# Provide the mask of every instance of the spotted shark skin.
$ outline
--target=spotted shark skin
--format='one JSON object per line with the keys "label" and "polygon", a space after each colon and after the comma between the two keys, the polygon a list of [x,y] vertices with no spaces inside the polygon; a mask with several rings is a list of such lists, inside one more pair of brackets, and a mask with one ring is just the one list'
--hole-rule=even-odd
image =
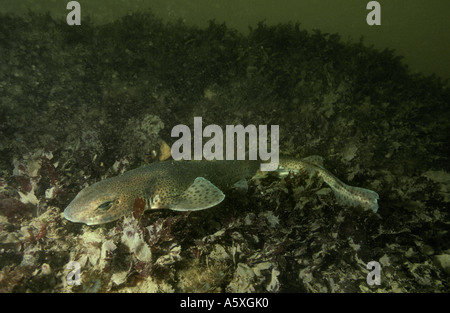
{"label": "spotted shark skin", "polygon": [[[131,213],[136,199],[143,199],[145,203],[145,209],[169,209],[179,211],[191,211],[207,209],[221,203],[225,197],[222,190],[230,189],[235,183],[252,177],[260,167],[260,161],[167,161],[159,163],[154,163],[131,170],[121,175],[98,182],[81,190],[64,211],[64,217],[69,221],[91,225],[97,225],[111,222]],[[322,179],[330,186],[340,204],[354,207],[359,206],[376,212],[378,208],[378,194],[368,189],[346,185],[322,166],[320,157],[313,156],[302,160],[288,159],[280,159],[279,175],[284,177],[288,173],[305,171],[310,175],[316,175]]]}

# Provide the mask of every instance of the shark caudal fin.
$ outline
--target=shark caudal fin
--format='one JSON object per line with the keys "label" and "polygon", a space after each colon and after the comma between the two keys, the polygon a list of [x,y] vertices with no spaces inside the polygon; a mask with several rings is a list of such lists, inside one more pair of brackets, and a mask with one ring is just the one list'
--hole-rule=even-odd
{"label": "shark caudal fin", "polygon": [[378,203],[379,195],[375,192],[371,190],[359,187],[351,186],[345,184],[341,182],[339,183],[341,184],[340,188],[334,188],[331,186],[334,193],[339,204],[344,206],[359,207],[359,206],[367,210],[371,210],[376,213],[378,209]]}
{"label": "shark caudal fin", "polygon": [[213,184],[208,180],[202,177],[197,177],[194,181],[182,194],[178,196],[173,199],[169,199],[167,207],[172,210],[179,211],[193,211],[206,209],[214,206],[222,202],[225,197],[222,191]]}
{"label": "shark caudal fin", "polygon": [[339,204],[344,206],[359,207],[359,206],[366,210],[371,210],[376,213],[378,209],[378,203],[379,195],[375,192],[371,190],[363,188],[351,186],[344,183],[323,167],[323,158],[315,155],[300,160],[290,159],[280,159],[280,167],[277,174],[281,177],[287,176],[291,172],[295,173],[298,172],[305,172],[311,175],[316,175],[329,185],[333,192]]}

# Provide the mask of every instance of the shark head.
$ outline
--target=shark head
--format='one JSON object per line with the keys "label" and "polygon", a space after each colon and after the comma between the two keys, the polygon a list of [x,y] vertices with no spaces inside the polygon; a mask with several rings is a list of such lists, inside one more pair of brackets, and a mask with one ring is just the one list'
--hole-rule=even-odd
{"label": "shark head", "polygon": [[130,209],[126,200],[120,192],[115,191],[110,185],[106,183],[109,180],[105,180],[94,184],[80,191],[68,206],[64,209],[64,217],[71,222],[84,223],[88,225],[94,225],[107,223],[116,220],[127,213]]}

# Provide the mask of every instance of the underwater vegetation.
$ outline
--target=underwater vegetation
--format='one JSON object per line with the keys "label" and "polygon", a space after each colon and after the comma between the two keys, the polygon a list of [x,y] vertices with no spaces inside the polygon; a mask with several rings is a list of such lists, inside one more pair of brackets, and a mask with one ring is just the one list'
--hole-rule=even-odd
{"label": "underwater vegetation", "polygon": [[[164,23],[149,13],[127,15],[113,23],[97,26],[87,22],[74,29],[46,15],[29,14],[26,18],[0,14],[0,292],[403,292],[450,292],[450,236],[449,232],[450,170],[450,94],[447,83],[437,77],[412,74],[391,49],[380,51],[364,44],[343,42],[338,35],[304,31],[299,24],[255,25],[247,36],[213,21],[204,30],[178,23]],[[194,116],[202,116],[205,124],[280,125],[280,153],[294,157],[322,155],[329,170],[348,183],[376,190],[380,196],[378,214],[350,209],[337,204],[329,189],[318,178],[299,175],[279,179],[271,176],[250,180],[247,193],[231,192],[219,206],[203,211],[188,213],[160,211],[142,213],[130,208],[130,216],[113,223],[93,227],[69,222],[63,218],[62,211],[81,189],[93,183],[147,163],[167,159],[167,145],[174,143],[169,131],[177,124],[191,125]],[[367,263],[373,260],[382,264],[381,285],[370,286],[366,283]],[[81,285],[69,285],[66,279],[69,261],[77,261],[82,269]]]}

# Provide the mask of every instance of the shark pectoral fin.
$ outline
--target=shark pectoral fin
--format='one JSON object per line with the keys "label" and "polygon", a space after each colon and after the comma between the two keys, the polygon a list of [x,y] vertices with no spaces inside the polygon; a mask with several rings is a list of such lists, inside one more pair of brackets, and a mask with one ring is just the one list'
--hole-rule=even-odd
{"label": "shark pectoral fin", "polygon": [[213,184],[208,180],[202,177],[197,177],[191,185],[180,195],[176,197],[171,201],[169,201],[168,206],[169,209],[177,211],[190,211],[201,210],[209,208],[214,206],[222,202],[225,197],[222,191]]}

